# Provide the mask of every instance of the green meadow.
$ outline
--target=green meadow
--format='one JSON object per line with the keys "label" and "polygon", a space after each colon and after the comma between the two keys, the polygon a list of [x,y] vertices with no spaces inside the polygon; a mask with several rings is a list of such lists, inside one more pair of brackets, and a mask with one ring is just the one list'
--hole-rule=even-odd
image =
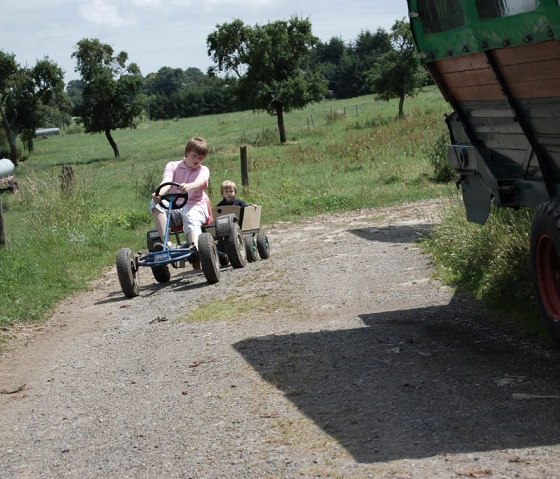
{"label": "green meadow", "polygon": [[[8,325],[24,321],[38,321],[44,318],[59,300],[87,287],[88,283],[114,264],[116,250],[124,246],[137,250],[145,248],[145,233],[152,222],[147,210],[150,194],[159,182],[165,162],[182,158],[185,143],[192,135],[207,138],[211,151],[206,163],[211,171],[210,195],[214,202],[219,201],[219,185],[225,179],[232,179],[241,185],[240,146],[247,146],[250,184],[239,192],[244,200],[263,205],[263,222],[294,221],[313,215],[351,210],[391,205],[423,199],[457,195],[454,183],[435,183],[429,158],[439,137],[446,132],[444,116],[450,109],[434,86],[405,101],[406,118],[397,120],[397,101],[382,102],[371,96],[342,100],[328,100],[285,114],[288,144],[279,144],[275,118],[263,112],[244,111],[235,113],[156,122],[139,120],[135,129],[114,131],[114,137],[122,155],[115,159],[104,135],[83,134],[75,126],[57,137],[36,140],[34,149],[16,171],[20,191],[17,195],[3,194],[5,227],[8,243],[0,252],[1,275],[0,280],[0,324]],[[62,192],[60,185],[61,168],[67,163],[75,170],[76,183],[71,193]]]}

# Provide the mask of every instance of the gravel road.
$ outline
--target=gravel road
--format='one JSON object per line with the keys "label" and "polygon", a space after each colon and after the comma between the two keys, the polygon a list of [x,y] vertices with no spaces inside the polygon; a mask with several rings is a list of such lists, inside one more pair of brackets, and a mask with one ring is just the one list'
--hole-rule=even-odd
{"label": "gravel road", "polygon": [[14,330],[10,349],[0,356],[0,477],[5,478],[390,478],[560,478],[560,353],[513,337],[493,322],[483,308],[432,279],[431,261],[414,244],[438,219],[439,203],[428,201],[391,208],[357,211],[350,215],[330,215],[295,223],[277,224],[267,230],[271,243],[271,257],[240,269],[224,268],[220,283],[208,285],[199,271],[176,270],[167,286],[155,283],[147,269],[142,271],[140,296],[131,300],[123,297],[112,269],[87,291],[61,304],[46,324]]}

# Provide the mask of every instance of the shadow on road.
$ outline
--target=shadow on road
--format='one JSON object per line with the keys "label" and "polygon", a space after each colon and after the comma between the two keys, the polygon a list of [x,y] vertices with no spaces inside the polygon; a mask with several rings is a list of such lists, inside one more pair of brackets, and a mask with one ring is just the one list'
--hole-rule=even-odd
{"label": "shadow on road", "polygon": [[[408,458],[430,457],[439,454],[541,446],[560,443],[560,370],[557,359],[512,343],[486,324],[485,313],[456,296],[448,305],[359,315],[365,326],[355,329],[262,337],[245,340],[233,345],[262,377],[282,391],[296,407],[341,444],[360,462],[367,463]],[[537,398],[533,395],[559,397]]]}
{"label": "shadow on road", "polygon": [[361,238],[371,241],[398,243],[411,243],[429,235],[433,228],[433,224],[417,224],[403,225],[401,224],[392,226],[359,228],[349,230],[349,232]]}

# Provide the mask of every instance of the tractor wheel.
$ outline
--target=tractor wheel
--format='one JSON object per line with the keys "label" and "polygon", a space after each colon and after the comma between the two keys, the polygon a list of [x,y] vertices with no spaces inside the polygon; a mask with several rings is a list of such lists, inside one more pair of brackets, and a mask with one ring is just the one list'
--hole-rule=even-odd
{"label": "tractor wheel", "polygon": [[163,265],[161,266],[155,266],[151,268],[154,279],[159,283],[165,283],[170,281],[171,275],[168,265]]}
{"label": "tractor wheel", "polygon": [[235,268],[241,268],[245,266],[246,262],[246,251],[242,233],[238,223],[233,223],[230,235],[224,238],[227,254],[231,265]]}
{"label": "tractor wheel", "polygon": [[132,251],[128,248],[122,248],[118,250],[116,257],[116,265],[119,282],[124,295],[128,298],[132,298],[138,296],[139,292],[138,272],[137,270]]}
{"label": "tractor wheel", "polygon": [[531,266],[533,283],[535,287],[541,314],[547,327],[555,341],[560,343],[560,199],[551,199],[540,205],[533,218],[531,233]]}
{"label": "tractor wheel", "polygon": [[255,236],[254,234],[248,234],[244,236],[244,241],[247,261],[250,263],[257,260],[257,246]]}
{"label": "tractor wheel", "polygon": [[263,232],[259,232],[256,239],[257,247],[258,252],[261,259],[265,259],[269,258],[270,254],[270,244],[267,235]]}
{"label": "tractor wheel", "polygon": [[198,240],[198,251],[202,269],[205,277],[209,284],[213,284],[218,282],[220,278],[220,266],[216,244],[211,234],[209,233],[202,233]]}

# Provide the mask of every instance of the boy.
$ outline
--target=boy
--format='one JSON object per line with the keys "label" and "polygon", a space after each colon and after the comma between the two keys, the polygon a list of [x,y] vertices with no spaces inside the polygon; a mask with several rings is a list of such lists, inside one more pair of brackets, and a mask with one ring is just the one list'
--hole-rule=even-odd
{"label": "boy", "polygon": [[[179,214],[175,218],[182,222],[184,231],[188,244],[198,247],[198,239],[201,233],[201,228],[207,221],[210,215],[209,206],[209,199],[205,191],[208,187],[210,173],[208,168],[202,164],[208,154],[208,147],[206,141],[199,137],[194,137],[186,144],[185,155],[182,160],[169,162],[165,167],[161,183],[170,182],[180,183],[179,188],[172,186],[163,187],[160,193],[162,195],[179,191],[188,193],[188,201],[181,209],[172,211],[172,214]],[[151,202],[151,209],[155,225],[162,240],[163,240],[166,226],[166,209],[161,206],[161,198],[154,193]],[[163,248],[162,244],[155,244],[156,248]]]}
{"label": "boy", "polygon": [[229,180],[225,180],[221,186],[221,194],[223,198],[216,206],[235,206],[246,207],[247,205],[244,201],[236,197],[237,193],[237,190],[235,182]]}

